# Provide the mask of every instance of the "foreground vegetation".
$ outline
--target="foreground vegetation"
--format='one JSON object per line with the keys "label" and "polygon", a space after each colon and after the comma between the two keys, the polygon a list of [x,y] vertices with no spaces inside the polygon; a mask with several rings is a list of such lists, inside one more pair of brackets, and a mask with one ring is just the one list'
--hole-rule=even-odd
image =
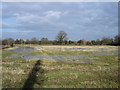
{"label": "foreground vegetation", "polygon": [[[63,62],[58,62],[56,59],[50,58],[36,59],[38,58],[31,60],[24,60],[26,59],[20,57],[18,58],[14,58],[9,56],[16,53],[15,52],[7,51],[8,50],[3,50],[3,56],[2,60],[3,68],[2,66],[3,80],[3,88],[28,88],[26,87],[35,88],[118,88],[118,83],[119,85],[118,78],[118,55],[109,55],[95,56],[91,56],[83,58],[81,58],[73,60],[69,58],[65,58],[66,61],[76,61],[74,62],[65,63]],[[29,52],[25,52],[32,55],[36,55],[40,54],[48,56],[51,55],[79,55],[83,54],[87,55],[87,54],[99,52],[103,52],[103,51],[99,51],[91,50],[93,51],[87,50],[68,50],[64,49],[69,47],[66,46],[59,49],[59,46],[51,47],[51,48],[48,46],[35,46],[38,48],[37,51]],[[115,49],[115,51],[117,47],[108,47],[111,51]],[[92,59],[92,63],[86,63],[83,61],[91,61]],[[86,47],[86,48],[90,48],[90,47]],[[109,53],[105,51],[104,51],[104,52]],[[92,47],[92,48],[96,48],[94,47]],[[73,46],[68,46],[71,47]],[[20,54],[22,53],[17,53]]]}

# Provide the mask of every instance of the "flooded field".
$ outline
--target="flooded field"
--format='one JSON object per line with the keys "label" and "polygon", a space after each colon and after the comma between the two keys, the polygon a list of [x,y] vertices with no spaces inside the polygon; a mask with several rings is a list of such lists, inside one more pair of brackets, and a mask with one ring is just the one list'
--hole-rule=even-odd
{"label": "flooded field", "polygon": [[[19,58],[20,57],[26,59],[24,60],[38,59],[43,59],[47,58],[45,59],[49,58],[47,59],[51,58],[54,59],[59,62],[69,62],[70,64],[71,61],[68,61],[64,60],[65,58],[70,59],[81,59],[86,60],[85,56],[86,57],[90,57],[88,58],[91,59],[96,56],[100,56],[111,55],[116,55],[120,54],[116,51],[112,51],[114,52],[106,52],[108,53],[104,52],[99,52],[91,54],[87,54],[83,55],[85,54],[81,55],[52,55],[48,56],[44,55],[39,55],[33,56],[29,54],[27,55],[28,54],[24,55],[14,54],[10,56],[14,58]],[[74,60],[75,63],[77,61],[75,60]],[[61,59],[63,60],[60,60]],[[78,63],[79,63],[79,62],[78,61]],[[85,63],[86,63],[86,62],[85,61]],[[73,62],[73,61],[72,61],[72,62]]]}
{"label": "flooded field", "polygon": [[[19,47],[3,50],[2,60],[3,64],[3,86],[6,87],[12,87],[23,88],[27,86],[26,83],[27,83],[29,87],[31,85],[30,80],[34,81],[32,82],[33,88],[61,88],[85,88],[83,87],[90,88],[97,88],[95,87],[102,88],[117,88],[118,86],[118,54],[119,56],[118,47],[116,46],[37,46],[33,45],[32,47],[27,46],[21,47]],[[38,70],[34,72],[36,74],[31,77],[30,73],[34,71],[30,71],[33,70],[37,68],[39,68]]]}
{"label": "flooded field", "polygon": [[18,51],[18,53],[21,52],[25,52],[34,51],[36,49],[32,47],[18,47],[14,49],[9,50],[17,53]]}

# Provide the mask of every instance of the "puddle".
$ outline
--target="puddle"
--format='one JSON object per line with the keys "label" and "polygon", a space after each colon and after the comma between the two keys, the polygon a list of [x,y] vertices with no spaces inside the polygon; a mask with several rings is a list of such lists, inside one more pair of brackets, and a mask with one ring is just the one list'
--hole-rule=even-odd
{"label": "puddle", "polygon": [[[82,55],[84,54],[80,55],[56,55],[50,56],[40,55],[32,56],[26,53],[27,54],[23,55],[15,54],[10,56],[14,58],[19,58],[20,57],[25,59],[26,60],[34,59],[39,58],[40,59],[47,58],[51,58],[57,60],[57,61],[66,63],[69,62],[75,62],[78,60],[76,59],[90,60],[90,62],[86,61],[83,62],[86,63],[91,63],[92,59],[94,59],[94,56],[98,56],[111,55],[116,55],[120,54],[120,53],[116,52],[118,51],[115,51],[111,52],[102,52],[89,54]],[[21,52],[27,52],[37,50],[35,48],[31,47],[20,47],[16,48],[9,51],[18,52],[18,53]],[[76,49],[74,50],[79,49],[87,49],[85,48],[68,48],[71,49]],[[65,59],[70,59],[70,61],[66,61]],[[91,57],[89,59],[85,57]],[[102,48],[98,48],[101,49],[102,51]],[[89,49],[91,48],[86,48]]]}
{"label": "puddle", "polygon": [[22,55],[15,54],[10,56],[16,58],[22,57],[20,56]]}
{"label": "puddle", "polygon": [[99,51],[108,51],[110,49],[106,48],[66,48],[66,50],[86,50]]}
{"label": "puddle", "polygon": [[84,50],[88,48],[86,48],[65,48],[68,50]]}
{"label": "puddle", "polygon": [[[92,63],[92,59],[95,59],[95,57],[94,58],[93,56],[97,56],[111,55],[118,55],[118,52],[107,52],[109,53],[104,52],[102,53],[98,53],[83,55],[58,55],[50,56],[38,55],[34,56],[28,55],[21,55],[15,54],[10,56],[16,58],[20,57],[26,59],[24,60],[29,60],[38,58],[41,59],[50,58],[54,59],[59,62],[70,63]],[[76,61],[77,59],[89,60],[91,61]],[[68,59],[72,59],[70,61],[68,60],[69,61],[64,60],[67,58]],[[90,57],[89,59],[85,57]],[[92,56],[92,57],[91,57],[90,56]]]}
{"label": "puddle", "polygon": [[11,50],[9,51],[18,52],[23,52],[34,51],[36,49],[32,47],[26,47],[28,46],[24,47],[19,47]]}

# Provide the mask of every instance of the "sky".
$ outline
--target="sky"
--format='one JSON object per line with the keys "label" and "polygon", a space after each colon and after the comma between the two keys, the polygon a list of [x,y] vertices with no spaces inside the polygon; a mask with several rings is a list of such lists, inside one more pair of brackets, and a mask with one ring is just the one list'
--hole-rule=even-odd
{"label": "sky", "polygon": [[116,2],[3,2],[2,5],[2,19],[0,23],[2,26],[2,37],[3,39],[8,38],[10,37],[15,39],[19,38],[26,39],[30,39],[34,37],[38,39],[44,38],[48,38],[50,40],[54,40],[58,33],[61,30],[66,32],[69,40],[73,40],[76,41],[81,39],[88,40],[102,39],[103,37],[107,37],[112,38],[116,35],[118,34],[118,3]]}

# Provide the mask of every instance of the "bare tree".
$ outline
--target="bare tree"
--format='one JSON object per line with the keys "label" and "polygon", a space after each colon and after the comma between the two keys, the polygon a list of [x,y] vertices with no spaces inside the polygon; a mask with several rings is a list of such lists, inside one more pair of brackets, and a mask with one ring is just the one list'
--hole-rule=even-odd
{"label": "bare tree", "polygon": [[31,39],[31,43],[34,44],[38,44],[38,41],[35,37]]}
{"label": "bare tree", "polygon": [[49,42],[48,38],[41,38],[41,44],[48,44]]}
{"label": "bare tree", "polygon": [[101,41],[101,44],[104,45],[109,45],[113,43],[113,39],[111,38],[104,37]]}
{"label": "bare tree", "polygon": [[120,33],[118,36],[117,34],[114,38],[114,44],[116,45],[120,45]]}
{"label": "bare tree", "polygon": [[0,39],[0,45],[2,45],[2,39]]}
{"label": "bare tree", "polygon": [[10,38],[2,40],[2,44],[4,45],[8,45],[13,46],[14,42],[14,39]]}
{"label": "bare tree", "polygon": [[9,45],[13,46],[14,42],[14,39],[10,38],[7,39],[8,45]]}
{"label": "bare tree", "polygon": [[63,45],[65,40],[66,42],[67,40],[67,33],[63,31],[60,31],[56,37],[56,39],[58,43],[58,44]]}

